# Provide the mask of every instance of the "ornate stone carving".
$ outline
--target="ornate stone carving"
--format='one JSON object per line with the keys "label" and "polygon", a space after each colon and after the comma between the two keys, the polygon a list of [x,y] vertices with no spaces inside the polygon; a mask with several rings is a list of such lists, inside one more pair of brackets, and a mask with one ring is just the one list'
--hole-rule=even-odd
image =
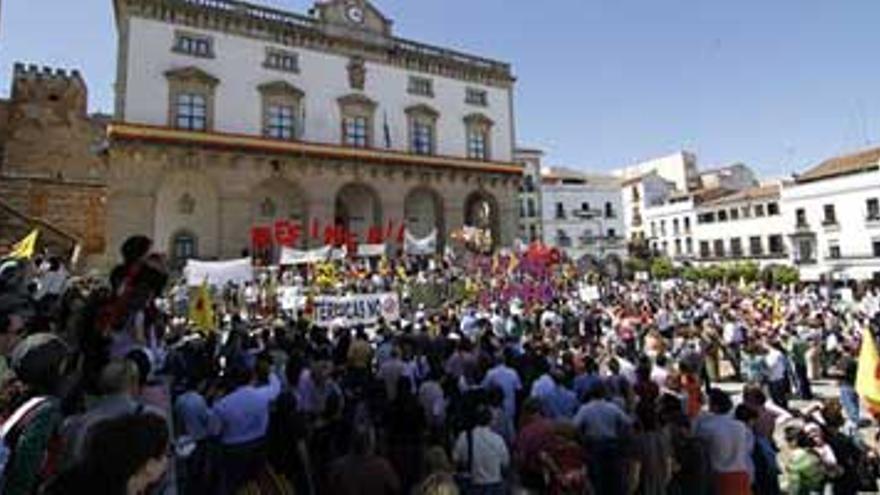
{"label": "ornate stone carving", "polygon": [[366,79],[366,70],[364,58],[360,56],[353,56],[350,61],[347,67],[349,83],[350,88],[354,90],[364,90]]}
{"label": "ornate stone carving", "polygon": [[195,199],[188,193],[184,193],[178,201],[178,210],[180,214],[185,215],[191,215],[194,213],[196,205]]}

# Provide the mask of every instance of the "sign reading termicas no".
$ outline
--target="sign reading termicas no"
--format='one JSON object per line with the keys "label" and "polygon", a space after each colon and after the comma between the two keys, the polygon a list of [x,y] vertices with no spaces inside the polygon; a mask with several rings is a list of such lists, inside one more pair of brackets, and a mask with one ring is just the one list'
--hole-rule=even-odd
{"label": "sign reading termicas no", "polygon": [[329,326],[336,320],[342,319],[346,325],[369,325],[377,323],[380,319],[390,322],[398,320],[400,316],[399,299],[397,293],[380,293],[343,296],[317,296],[313,302],[313,312],[314,323],[319,326],[325,327]]}

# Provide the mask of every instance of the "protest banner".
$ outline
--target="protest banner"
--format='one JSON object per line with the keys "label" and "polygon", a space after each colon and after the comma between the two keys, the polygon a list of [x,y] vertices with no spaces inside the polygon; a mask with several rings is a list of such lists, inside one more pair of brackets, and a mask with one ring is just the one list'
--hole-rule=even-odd
{"label": "protest banner", "polygon": [[345,296],[316,296],[313,301],[314,308],[313,321],[317,326],[328,327],[337,319],[344,319],[347,325],[369,325],[377,323],[381,318],[389,322],[397,321],[400,317],[399,296],[395,293],[380,293],[376,294],[364,294]]}
{"label": "protest banner", "polygon": [[300,250],[286,247],[282,247],[279,259],[279,264],[284,266],[295,265],[312,264],[327,261],[331,255],[332,247],[326,245],[325,247],[309,250]]}
{"label": "protest banner", "polygon": [[252,263],[250,258],[243,258],[241,259],[222,261],[210,261],[188,260],[184,269],[184,275],[188,286],[199,286],[205,282],[209,285],[216,286],[223,286],[229,282],[240,284],[254,280]]}
{"label": "protest banner", "polygon": [[435,229],[425,237],[420,239],[415,238],[409,231],[405,231],[405,241],[404,250],[407,255],[431,255],[436,254],[437,248],[437,230]]}

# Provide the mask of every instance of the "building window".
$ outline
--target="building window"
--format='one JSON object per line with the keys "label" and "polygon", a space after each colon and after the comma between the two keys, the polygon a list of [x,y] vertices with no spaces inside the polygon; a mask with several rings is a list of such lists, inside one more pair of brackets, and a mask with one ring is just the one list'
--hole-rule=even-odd
{"label": "building window", "polygon": [[343,143],[348,146],[359,148],[365,148],[369,146],[368,122],[366,118],[361,116],[354,116],[352,117],[347,117],[343,119]]}
{"label": "building window", "polygon": [[534,199],[529,199],[528,202],[528,216],[531,217],[535,217],[536,215],[536,208]]}
{"label": "building window", "polygon": [[287,51],[274,48],[266,48],[266,57],[262,66],[265,68],[277,70],[285,72],[295,73],[299,73],[299,58],[297,53]]}
{"label": "building window", "polygon": [[434,130],[432,124],[417,121],[412,124],[412,137],[411,148],[413,153],[424,155],[429,155],[434,153]]}
{"label": "building window", "polygon": [[781,235],[772,235],[768,237],[769,252],[775,255],[779,255],[784,253],[784,248],[783,239]]}
{"label": "building window", "polygon": [[841,250],[839,245],[837,244],[830,244],[829,247],[829,258],[832,259],[840,259],[841,257]]}
{"label": "building window", "polygon": [[471,114],[464,118],[465,127],[466,129],[467,147],[466,152],[468,158],[476,160],[489,160],[491,156],[491,147],[490,136],[491,130],[494,124],[489,118],[479,114]]}
{"label": "building window", "polygon": [[717,216],[718,222],[726,222],[728,217],[727,216],[727,210],[721,210],[717,212]]}
{"label": "building window", "polygon": [[178,31],[175,34],[175,39],[172,51],[176,53],[203,58],[214,58],[213,40],[210,36],[186,32]]}
{"label": "building window", "polygon": [[880,239],[876,239],[872,241],[873,255],[875,257],[880,257]]}
{"label": "building window", "polygon": [[342,145],[359,148],[367,148],[372,146],[373,136],[373,124],[376,103],[360,94],[352,94],[338,99],[342,117]]}
{"label": "building window", "polygon": [[179,232],[173,236],[172,241],[171,252],[175,263],[182,266],[185,261],[197,257],[197,240],[195,236],[188,232]]}
{"label": "building window", "polygon": [[409,122],[410,152],[422,155],[431,155],[435,154],[435,131],[436,121],[439,116],[438,112],[432,108],[426,105],[417,105],[408,108],[406,111]]}
{"label": "building window", "polygon": [[666,236],[666,223],[665,219],[660,221],[660,232],[661,236]]}
{"label": "building window", "polygon": [[867,220],[880,220],[880,200],[877,198],[871,198],[866,200],[867,216]]}
{"label": "building window", "polygon": [[721,258],[725,256],[724,241],[720,239],[714,241],[714,253],[716,257]]}
{"label": "building window", "polygon": [[715,222],[715,212],[708,212],[706,213],[702,213],[697,216],[698,224],[706,224]]}
{"label": "building window", "polygon": [[556,218],[559,219],[565,219],[566,216],[565,211],[564,204],[560,202],[556,204]]}
{"label": "building window", "polygon": [[214,90],[219,81],[209,74],[195,67],[187,67],[164,72],[169,86],[169,107],[168,118],[169,126],[181,129],[200,131],[210,130],[213,126],[213,110]]}
{"label": "building window", "polygon": [[677,219],[673,219],[673,232],[675,236],[681,235],[680,234],[680,223],[679,219],[675,218]]}
{"label": "building window", "polygon": [[711,256],[710,247],[710,243],[707,241],[700,241],[700,257],[703,258],[710,258]]}
{"label": "building window", "polygon": [[814,260],[813,255],[813,245],[812,241],[807,240],[803,240],[798,243],[798,256],[796,261],[803,263],[811,262]]}
{"label": "building window", "polygon": [[657,227],[655,222],[653,220],[650,225],[651,235],[652,237],[656,237],[657,235]]}
{"label": "building window", "polygon": [[278,105],[270,105],[267,110],[266,136],[278,139],[292,139],[294,135],[294,109],[292,106]]}
{"label": "building window", "polygon": [[742,248],[742,243],[740,238],[732,238],[730,241],[731,256],[736,257],[740,257],[743,255]]}
{"label": "building window", "polygon": [[408,93],[416,95],[430,97],[434,97],[433,86],[433,81],[428,78],[413,76],[409,76]]}
{"label": "building window", "polygon": [[684,221],[684,230],[687,235],[691,232],[691,227],[690,218],[685,216]]}
{"label": "building window", "polygon": [[524,202],[520,202],[520,217],[522,218],[526,218],[526,206]]}
{"label": "building window", "polygon": [[616,238],[616,230],[612,228],[608,228],[610,229],[607,229],[607,236],[609,239],[613,239]]}
{"label": "building window", "polygon": [[533,242],[537,240],[537,235],[536,226],[534,225],[530,225],[529,228],[529,239],[532,243]]}
{"label": "building window", "polygon": [[805,227],[808,225],[807,222],[806,212],[804,208],[798,208],[796,211],[796,227]]}
{"label": "building window", "polygon": [[632,187],[631,185],[631,194],[634,202],[639,202],[641,198],[640,199],[640,194],[639,189],[637,185],[633,185]]}
{"label": "building window", "polygon": [[755,205],[754,209],[755,217],[764,217],[765,215],[765,208],[763,204],[757,204],[759,205]]}
{"label": "building window", "polygon": [[734,208],[730,209],[730,218],[733,222],[739,219],[739,209],[737,208]]}
{"label": "building window", "polygon": [[565,231],[561,229],[557,231],[557,242],[559,247],[571,247],[571,239]]}
{"label": "building window", "polygon": [[778,216],[780,213],[779,204],[774,202],[772,203],[768,203],[767,206],[767,212],[769,216]]}
{"label": "building window", "polygon": [[590,204],[587,202],[583,202],[581,205],[581,210],[586,213],[590,211]]}
{"label": "building window", "polygon": [[836,214],[835,210],[835,206],[832,204],[827,204],[823,206],[824,219],[823,220],[823,225],[833,225],[837,224]]}
{"label": "building window", "polygon": [[749,240],[749,247],[751,256],[760,256],[763,254],[762,247],[762,241],[760,236],[752,236]]}
{"label": "building window", "polygon": [[614,205],[610,202],[606,202],[605,205],[605,217],[608,218],[615,218],[616,216],[613,206]]}
{"label": "building window", "polygon": [[484,107],[488,106],[488,96],[486,91],[481,89],[475,88],[466,88],[466,103],[472,105]]}
{"label": "building window", "polygon": [[746,219],[751,217],[751,207],[749,206],[745,206],[741,208],[741,216]]}
{"label": "building window", "polygon": [[198,131],[203,131],[207,129],[207,99],[204,94],[192,93],[179,93],[176,98],[175,127],[182,129]]}
{"label": "building window", "polygon": [[693,243],[692,238],[689,237],[685,239],[685,246],[686,254],[688,255],[692,255],[693,253]]}
{"label": "building window", "polygon": [[682,246],[681,239],[675,239],[674,244],[675,251],[675,255],[680,256],[682,253]]}

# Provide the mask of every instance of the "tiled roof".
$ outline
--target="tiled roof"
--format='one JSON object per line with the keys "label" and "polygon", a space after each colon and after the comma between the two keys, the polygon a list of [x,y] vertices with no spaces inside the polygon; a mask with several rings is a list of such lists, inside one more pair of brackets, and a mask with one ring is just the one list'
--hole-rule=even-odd
{"label": "tiled roof", "polygon": [[737,202],[744,202],[767,199],[778,199],[780,195],[780,185],[772,184],[747,189],[730,194],[722,196],[704,203],[704,204],[711,205],[725,204]]}
{"label": "tiled roof", "polygon": [[877,169],[880,162],[880,147],[878,147],[835,157],[827,160],[797,176],[797,182],[805,182],[851,174],[870,170]]}

